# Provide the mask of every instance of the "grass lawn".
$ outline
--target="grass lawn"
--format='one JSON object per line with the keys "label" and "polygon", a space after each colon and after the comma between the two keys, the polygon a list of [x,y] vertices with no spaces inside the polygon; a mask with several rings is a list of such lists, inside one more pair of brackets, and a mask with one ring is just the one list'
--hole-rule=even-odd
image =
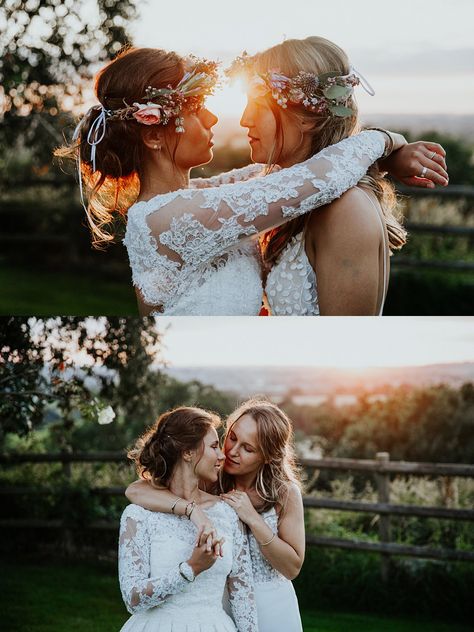
{"label": "grass lawn", "polygon": [[[120,596],[115,570],[110,566],[70,562],[42,564],[37,562],[9,562],[0,563],[2,586],[0,593],[0,611],[2,615],[1,629],[7,632],[117,632],[128,617]],[[303,612],[304,632],[467,632],[469,628],[458,625],[408,619],[391,619],[373,615],[320,612]],[[274,632],[288,632],[283,630]]]}
{"label": "grass lawn", "polygon": [[104,280],[98,276],[57,271],[51,271],[10,266],[4,263],[0,264],[0,286],[2,290],[0,300],[0,315],[59,315],[63,314],[86,315],[103,315],[138,316],[135,298],[129,275],[123,282]]}

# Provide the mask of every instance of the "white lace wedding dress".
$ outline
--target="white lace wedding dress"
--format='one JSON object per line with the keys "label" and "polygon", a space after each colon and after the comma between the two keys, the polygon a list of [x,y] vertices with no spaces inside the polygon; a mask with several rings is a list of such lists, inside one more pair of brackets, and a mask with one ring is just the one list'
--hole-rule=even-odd
{"label": "white lace wedding dress", "polygon": [[[284,577],[281,573],[274,569],[261,552],[260,547],[252,533],[249,533],[249,539],[254,585],[254,590],[258,616],[258,632],[302,632],[302,627],[297,598],[291,581]],[[262,517],[275,534],[277,531],[278,518],[274,507],[266,512],[262,513]]]}
{"label": "white lace wedding dress", "polygon": [[[221,535],[225,537],[224,554],[207,570],[199,574],[193,582],[189,582],[179,573],[179,564],[192,556],[197,529],[187,518],[149,511],[133,504],[126,507],[121,519],[119,546],[119,576],[122,595],[127,608],[132,615],[122,628],[122,632],[236,632],[258,632],[257,620],[253,589],[253,582],[248,542],[236,513],[222,501],[218,501],[206,511]],[[224,590],[227,586],[228,594],[233,621],[223,609]]]}
{"label": "white lace wedding dress", "polygon": [[[272,315],[277,316],[296,316],[319,315],[319,306],[316,274],[306,254],[304,236],[302,231],[291,239],[278,258],[268,275],[265,288],[267,299]],[[387,240],[386,229],[379,211],[371,198],[364,190],[360,188],[361,193],[365,195],[368,201],[373,208],[375,221],[380,223],[382,234],[382,275],[383,281],[382,298],[379,308],[378,315],[382,315],[388,285],[389,251]]]}
{"label": "white lace wedding dress", "polygon": [[171,315],[256,315],[262,299],[256,300],[261,287],[261,277],[257,271],[256,244],[250,238],[335,199],[358,182],[371,164],[382,156],[385,146],[384,134],[377,131],[364,131],[324,150],[306,161],[263,177],[254,177],[247,181],[240,181],[201,188],[182,189],[157,196],[146,202],[135,203],[129,210],[125,240],[132,271],[133,284],[139,291],[144,302],[153,308],[153,313]]}

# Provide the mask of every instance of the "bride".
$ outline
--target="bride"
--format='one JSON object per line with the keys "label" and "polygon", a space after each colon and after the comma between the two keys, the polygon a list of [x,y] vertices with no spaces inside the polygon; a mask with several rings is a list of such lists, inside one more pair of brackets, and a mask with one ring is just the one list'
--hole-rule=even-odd
{"label": "bride", "polygon": [[[294,464],[291,422],[282,410],[270,402],[250,399],[232,413],[228,419],[224,443],[225,461],[220,480],[221,498],[233,508],[248,528],[259,632],[301,632],[302,628],[297,599],[291,581],[298,575],[304,560],[305,540],[303,507],[299,477]],[[148,482],[137,481],[126,488],[127,499],[149,510],[181,514],[185,511],[186,500],[178,500],[168,491],[155,490]],[[200,530],[196,542],[197,546],[216,540],[219,527],[212,517],[196,508],[190,518]]]}
{"label": "bride", "polygon": [[[167,514],[148,511],[137,505],[130,505],[124,510],[121,520],[119,544],[119,578],[122,595],[131,617],[122,628],[122,632],[142,632],[156,630],[163,632],[185,632],[191,629],[197,632],[256,632],[258,628],[248,544],[236,512],[218,498],[199,489],[198,483],[216,483],[223,459],[216,430],[219,420],[216,416],[198,408],[181,407],[161,415],[156,424],[141,437],[129,455],[135,462],[140,476],[156,487],[167,490],[174,500]],[[216,525],[221,537],[195,547],[197,529],[191,521],[194,513],[199,511]],[[223,609],[224,590],[226,586],[233,621]],[[180,516],[174,510],[180,500],[185,509]]]}
{"label": "bride", "polygon": [[[92,193],[86,211],[94,242],[98,246],[114,239],[113,223],[117,214],[128,218],[125,239],[141,314],[194,315],[251,315],[260,312],[262,283],[257,239],[259,235],[331,201],[356,184],[374,161],[407,143],[400,135],[379,131],[367,131],[343,140],[301,163],[275,173],[229,184],[218,180],[188,182],[191,167],[208,162],[212,156],[212,128],[218,119],[204,107],[205,96],[211,93],[216,80],[216,64],[200,60],[184,60],[176,54],[156,49],[130,49],[108,64],[96,77],[96,92],[100,105],[90,109],[77,128],[73,147],[57,151],[58,155],[77,156],[83,180]],[[244,177],[255,175],[256,166],[245,171]]]}

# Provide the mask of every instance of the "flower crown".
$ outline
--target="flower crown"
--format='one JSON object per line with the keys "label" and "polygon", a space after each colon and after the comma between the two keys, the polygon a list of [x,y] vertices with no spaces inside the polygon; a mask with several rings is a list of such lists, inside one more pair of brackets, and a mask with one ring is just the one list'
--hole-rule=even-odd
{"label": "flower crown", "polygon": [[360,83],[369,94],[375,94],[369,83],[353,67],[348,75],[342,75],[335,71],[317,75],[312,73],[301,71],[294,77],[290,78],[282,74],[277,68],[261,73],[254,71],[254,57],[249,56],[245,51],[237,57],[226,71],[227,77],[234,79],[240,76],[245,76],[252,92],[257,96],[263,96],[270,92],[272,96],[281,107],[285,109],[288,104],[302,105],[310,111],[344,118],[354,115],[354,110],[348,106],[348,100],[352,96],[354,87]]}
{"label": "flower crown", "polygon": [[106,118],[111,119],[118,119],[123,120],[134,119],[143,124],[148,125],[160,124],[167,125],[173,118],[175,123],[175,132],[184,133],[184,121],[181,115],[182,110],[195,111],[202,107],[205,98],[213,93],[218,81],[218,63],[216,62],[189,56],[186,61],[191,68],[183,77],[175,88],[170,85],[165,88],[155,88],[148,85],[142,98],[144,102],[136,102],[123,108],[115,110],[106,110]]}

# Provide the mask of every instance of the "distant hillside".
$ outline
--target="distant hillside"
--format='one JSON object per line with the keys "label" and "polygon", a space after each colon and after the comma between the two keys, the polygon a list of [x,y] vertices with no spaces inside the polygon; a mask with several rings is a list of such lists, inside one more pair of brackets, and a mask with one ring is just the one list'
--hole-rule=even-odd
{"label": "distant hillside", "polygon": [[[416,134],[420,134],[424,132],[433,130],[474,142],[474,115],[459,115],[439,114],[421,115],[415,114],[411,115],[403,114],[371,114],[361,120],[364,125],[384,127],[395,130],[407,130]],[[215,129],[215,140],[218,145],[228,145],[241,146],[247,143],[246,131],[239,127],[239,121],[235,118],[221,117],[219,123]]]}
{"label": "distant hillside", "polygon": [[364,388],[370,391],[381,390],[387,385],[396,386],[404,384],[418,386],[444,383],[456,387],[466,382],[474,381],[474,363],[437,364],[419,367],[402,367],[361,369],[353,370],[328,368],[284,367],[170,367],[165,370],[169,375],[184,381],[196,379],[206,384],[210,384],[222,390],[233,392],[241,397],[245,397],[258,394],[279,397],[291,390],[301,396],[317,396],[350,393]]}

